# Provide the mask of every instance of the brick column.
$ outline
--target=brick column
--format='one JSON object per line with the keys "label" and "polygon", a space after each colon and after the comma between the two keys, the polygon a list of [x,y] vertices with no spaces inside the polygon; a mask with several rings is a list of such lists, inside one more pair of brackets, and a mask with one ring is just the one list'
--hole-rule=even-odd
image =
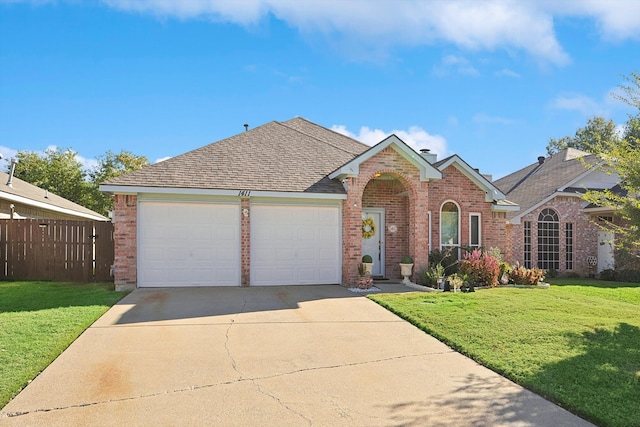
{"label": "brick column", "polygon": [[251,216],[250,207],[250,198],[242,198],[241,201],[241,283],[243,287],[250,286],[250,256],[251,252],[250,247],[250,220]]}
{"label": "brick column", "polygon": [[342,239],[343,243],[342,264],[342,285],[347,286],[356,283],[358,275],[357,265],[361,262],[362,242],[362,187],[357,185],[357,178],[348,178],[348,186],[347,199],[343,201],[342,216]]}
{"label": "brick column", "polygon": [[116,291],[134,290],[137,285],[137,195],[115,195],[114,212],[114,280]]}

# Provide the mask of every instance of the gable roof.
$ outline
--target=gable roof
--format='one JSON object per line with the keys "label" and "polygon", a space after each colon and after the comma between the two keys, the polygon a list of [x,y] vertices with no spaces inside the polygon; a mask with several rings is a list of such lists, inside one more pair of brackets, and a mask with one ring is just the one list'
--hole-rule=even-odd
{"label": "gable roof", "polygon": [[500,206],[505,207],[516,208],[517,204],[506,200],[505,194],[477,170],[473,168],[461,158],[455,154],[433,164],[441,171],[443,171],[448,167],[452,165],[456,167],[459,171],[473,182],[480,188],[484,190],[486,194],[486,201],[501,201]]}
{"label": "gable roof", "polygon": [[[85,218],[90,220],[105,221],[109,219],[102,215],[78,204],[33,185],[14,176],[11,181],[11,186],[7,185],[9,178],[9,174],[0,171],[0,199],[15,203],[19,203],[30,206],[37,209],[47,210],[63,214],[76,216],[80,218]],[[18,212],[19,217],[25,217]]]}
{"label": "gable roof", "polygon": [[344,187],[327,176],[338,166],[352,159],[370,147],[353,139],[300,118],[295,118],[284,122],[273,121],[261,126],[130,173],[104,182],[100,189],[108,191],[123,192],[128,189],[153,188],[232,190],[344,194]]}
{"label": "gable roof", "polygon": [[359,165],[376,155],[388,147],[392,148],[408,161],[414,165],[420,172],[420,178],[423,182],[432,179],[441,179],[443,175],[422,156],[417,153],[399,138],[394,133],[379,143],[371,147],[367,147],[368,149],[358,156],[342,165],[328,176],[333,179],[337,178],[342,179],[349,176],[357,176],[359,173]]}
{"label": "gable roof", "polygon": [[573,187],[571,186],[600,168],[588,166],[597,166],[600,162],[596,156],[573,148],[568,148],[552,155],[502,178],[494,181],[495,185],[502,190],[507,197],[521,206],[521,211],[507,216],[513,222],[518,222],[522,216],[559,194],[579,196],[586,190],[581,187]]}

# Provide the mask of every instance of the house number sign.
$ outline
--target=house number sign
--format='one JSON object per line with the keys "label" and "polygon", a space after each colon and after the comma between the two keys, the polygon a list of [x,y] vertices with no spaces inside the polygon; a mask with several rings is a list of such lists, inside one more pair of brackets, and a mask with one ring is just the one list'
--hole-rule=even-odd
{"label": "house number sign", "polygon": [[240,190],[238,194],[239,197],[249,197],[251,193],[251,191],[249,190]]}
{"label": "house number sign", "polygon": [[395,225],[389,225],[388,230],[390,233],[394,233],[397,232],[397,226]]}

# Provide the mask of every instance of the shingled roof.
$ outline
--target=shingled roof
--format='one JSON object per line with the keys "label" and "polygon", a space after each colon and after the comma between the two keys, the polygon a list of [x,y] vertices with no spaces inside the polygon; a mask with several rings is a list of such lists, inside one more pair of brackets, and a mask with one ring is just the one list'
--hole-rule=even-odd
{"label": "shingled roof", "polygon": [[[64,198],[33,185],[14,176],[11,180],[11,186],[5,184],[9,181],[9,174],[0,171],[0,199],[31,206],[38,209],[42,209],[93,220],[107,220],[107,218],[98,213]],[[16,213],[20,216],[20,211]]]}
{"label": "shingled roof", "polygon": [[206,189],[326,193],[345,193],[344,189],[340,183],[328,178],[328,174],[368,149],[367,145],[301,118],[295,118],[284,122],[274,121],[186,153],[104,182],[104,186],[117,186],[194,189]]}
{"label": "shingled roof", "polygon": [[[514,212],[507,214],[508,218],[524,213],[536,204],[555,193],[575,179],[588,171],[587,165],[595,165],[598,161],[597,157],[585,152],[571,148],[559,152],[547,158],[542,162],[537,162],[502,178],[494,181],[494,185],[501,189],[508,199],[520,205],[521,209],[520,213]],[[584,188],[580,191],[566,187],[565,192],[584,192]]]}

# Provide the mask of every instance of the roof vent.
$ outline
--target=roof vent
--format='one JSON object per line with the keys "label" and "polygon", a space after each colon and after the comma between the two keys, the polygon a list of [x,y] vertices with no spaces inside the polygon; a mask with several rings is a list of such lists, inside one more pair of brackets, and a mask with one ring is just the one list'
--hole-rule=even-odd
{"label": "roof vent", "polygon": [[537,158],[538,160],[539,165],[541,165],[545,162],[545,158],[544,156],[540,156]]}
{"label": "roof vent", "polygon": [[11,159],[11,164],[9,176],[8,180],[6,184],[7,186],[12,187],[12,182],[15,170],[15,168],[18,162],[18,160],[14,158]]}
{"label": "roof vent", "polygon": [[420,149],[421,156],[426,159],[429,163],[433,163],[437,161],[437,154],[433,153],[430,152],[430,149]]}
{"label": "roof vent", "polygon": [[243,126],[245,127],[245,131],[248,131],[249,124],[244,124]]}

